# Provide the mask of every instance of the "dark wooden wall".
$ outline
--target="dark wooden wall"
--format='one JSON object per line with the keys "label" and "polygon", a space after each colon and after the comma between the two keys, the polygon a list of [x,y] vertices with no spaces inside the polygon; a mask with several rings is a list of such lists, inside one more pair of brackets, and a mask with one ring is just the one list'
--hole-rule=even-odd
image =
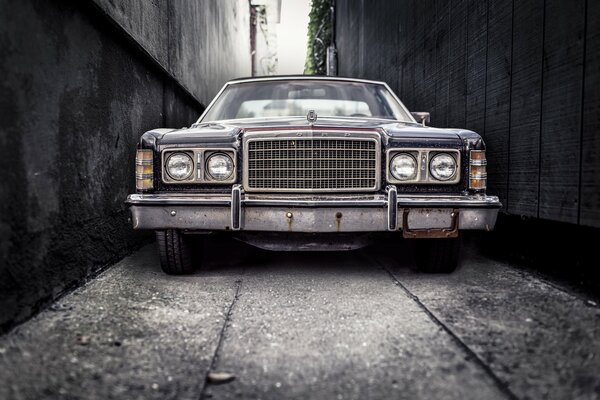
{"label": "dark wooden wall", "polygon": [[600,227],[600,84],[600,0],[377,0],[337,0],[337,40],[340,75],[370,78],[387,81],[411,110],[432,112],[432,126],[447,127],[465,127],[482,134],[488,146],[489,192],[500,195],[507,213],[591,226]]}

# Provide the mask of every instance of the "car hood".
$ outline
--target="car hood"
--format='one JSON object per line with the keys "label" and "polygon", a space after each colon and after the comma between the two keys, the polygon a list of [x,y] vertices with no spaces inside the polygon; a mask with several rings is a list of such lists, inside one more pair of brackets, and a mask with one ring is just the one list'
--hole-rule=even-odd
{"label": "car hood", "polygon": [[342,129],[346,128],[357,129],[376,130],[391,139],[414,139],[458,141],[465,135],[470,136],[473,132],[460,129],[445,129],[430,127],[425,127],[417,123],[374,119],[344,118],[319,118],[315,125],[310,125],[304,117],[299,118],[225,121],[221,122],[196,124],[189,128],[173,130],[164,132],[157,138],[160,145],[182,145],[195,143],[218,142],[230,142],[237,141],[244,132],[265,129],[269,130],[286,129],[308,129],[317,131],[321,129]]}

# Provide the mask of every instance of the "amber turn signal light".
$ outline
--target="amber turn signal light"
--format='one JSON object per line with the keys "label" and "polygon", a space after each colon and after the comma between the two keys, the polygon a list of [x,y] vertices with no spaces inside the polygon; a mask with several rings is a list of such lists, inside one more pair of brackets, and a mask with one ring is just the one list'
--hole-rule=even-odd
{"label": "amber turn signal light", "polygon": [[141,190],[147,190],[153,188],[153,150],[142,149],[137,151],[136,156],[136,189]]}
{"label": "amber turn signal light", "polygon": [[485,150],[470,150],[470,160],[469,183],[469,188],[473,190],[482,191],[486,189],[487,185],[487,162],[485,152]]}

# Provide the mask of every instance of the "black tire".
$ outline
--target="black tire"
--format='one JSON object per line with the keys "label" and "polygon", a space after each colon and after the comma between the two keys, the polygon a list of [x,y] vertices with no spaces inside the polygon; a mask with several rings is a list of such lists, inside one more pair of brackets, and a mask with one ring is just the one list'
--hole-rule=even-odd
{"label": "black tire", "polygon": [[416,239],[414,242],[415,258],[417,269],[422,272],[429,273],[451,273],[457,269],[460,251],[460,241],[457,237],[451,239]]}
{"label": "black tire", "polygon": [[[193,273],[195,267],[199,267],[198,263],[193,262],[196,260],[200,261],[200,257],[193,251],[191,241],[192,238],[188,237],[177,230],[171,229],[161,231],[156,231],[156,237],[162,270],[166,273],[172,275],[181,275]],[[198,243],[198,249],[202,244]]]}

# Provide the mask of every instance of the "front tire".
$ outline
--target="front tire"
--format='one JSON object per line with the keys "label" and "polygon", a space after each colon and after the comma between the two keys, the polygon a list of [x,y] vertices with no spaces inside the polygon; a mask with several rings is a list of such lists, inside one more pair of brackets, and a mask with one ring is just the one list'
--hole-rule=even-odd
{"label": "front tire", "polygon": [[419,271],[427,273],[451,273],[457,269],[460,251],[460,242],[458,238],[450,239],[416,239],[414,244],[416,265]]}
{"label": "front tire", "polygon": [[172,275],[180,275],[189,274],[193,272],[195,268],[191,238],[183,234],[179,230],[171,229],[161,231],[156,231],[156,237],[162,270],[166,273]]}

